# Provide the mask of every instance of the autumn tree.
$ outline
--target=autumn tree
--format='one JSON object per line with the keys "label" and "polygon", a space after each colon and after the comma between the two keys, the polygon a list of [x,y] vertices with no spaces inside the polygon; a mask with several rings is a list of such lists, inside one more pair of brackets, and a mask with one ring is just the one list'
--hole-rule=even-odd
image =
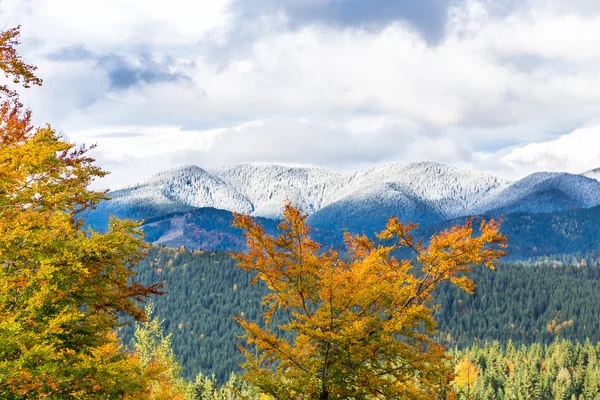
{"label": "autumn tree", "polygon": [[[90,182],[105,175],[86,153],[86,148],[78,148],[65,140],[49,126],[34,127],[31,122],[31,112],[20,104],[15,90],[4,84],[0,89],[6,98],[0,106],[0,399],[134,398],[149,398],[144,371],[138,357],[123,350],[114,333],[120,322],[119,315],[126,315],[142,321],[146,317],[137,302],[160,291],[156,286],[142,286],[132,282],[134,264],[142,258],[145,245],[136,224],[128,221],[112,220],[108,233],[102,234],[85,229],[82,215],[107,197],[104,192],[89,189]],[[20,34],[17,28],[0,32],[0,70],[15,83],[25,86],[42,84],[34,74],[35,68],[22,62],[15,49]]]}
{"label": "autumn tree", "polygon": [[[20,26],[8,30],[0,31],[0,71],[2,71],[5,77],[11,80],[13,84],[20,84],[28,89],[31,85],[42,85],[42,80],[35,75],[36,67],[25,63],[18,54],[15,47],[19,44]],[[0,93],[9,98],[15,98],[18,94],[16,90],[10,88],[8,84],[0,84]]]}
{"label": "autumn tree", "polygon": [[171,342],[171,334],[165,335],[162,326],[162,321],[157,316],[153,315],[153,303],[148,303],[145,308],[145,313],[150,318],[142,323],[136,324],[134,336],[134,348],[144,370],[145,377],[147,378],[150,397],[154,400],[184,400],[192,396],[192,386],[184,381],[180,375],[181,367],[173,352]]}
{"label": "autumn tree", "polygon": [[[248,250],[233,255],[241,268],[256,273],[255,282],[263,281],[271,291],[263,298],[265,327],[238,316],[234,317],[246,331],[247,346],[241,348],[246,357],[245,368],[248,381],[276,399],[432,399],[452,376],[443,347],[430,339],[436,327],[432,314],[433,290],[440,284],[448,281],[471,294],[475,288],[474,282],[465,275],[474,264],[482,264],[492,269],[496,260],[505,254],[506,239],[499,231],[499,222],[481,222],[479,237],[474,237],[472,222],[450,229],[433,236],[427,245],[415,242],[410,233],[417,225],[401,223],[397,218],[390,218],[385,229],[377,235],[383,244],[376,244],[365,236],[345,235],[347,254],[341,255],[334,250],[324,251],[310,237],[305,215],[287,203],[277,236],[269,236],[250,216],[236,215],[234,224],[244,230]],[[392,254],[404,246],[414,251],[421,272],[415,273],[412,261],[398,259]],[[269,324],[274,313],[282,311],[290,318],[275,330]]]}
{"label": "autumn tree", "polygon": [[459,393],[464,395],[466,399],[469,399],[472,392],[473,387],[479,378],[479,372],[476,365],[475,365],[467,358],[463,358],[455,367],[455,378],[454,380]]}

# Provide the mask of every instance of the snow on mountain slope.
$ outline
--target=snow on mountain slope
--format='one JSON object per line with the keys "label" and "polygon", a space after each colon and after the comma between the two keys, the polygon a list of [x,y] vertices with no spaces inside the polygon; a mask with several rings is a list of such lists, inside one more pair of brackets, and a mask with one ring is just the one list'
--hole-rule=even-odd
{"label": "snow on mountain slope", "polygon": [[598,169],[591,170],[581,175],[600,181],[600,168],[596,168]]}
{"label": "snow on mountain slope", "polygon": [[490,214],[520,212],[529,212],[546,213],[578,208],[588,208],[600,204],[600,182],[584,176],[565,173],[556,173],[540,172],[528,176],[514,183],[505,189],[496,192],[473,209],[474,213],[485,213]]}
{"label": "snow on mountain slope", "polygon": [[340,200],[326,206],[308,217],[311,225],[323,227],[330,229],[347,229],[352,232],[369,233],[383,229],[390,216],[395,215],[403,221],[413,221],[427,224],[441,221],[446,219],[435,202],[424,198],[416,194],[414,190],[401,184],[385,182],[380,184],[367,186],[361,191],[357,191]]}
{"label": "snow on mountain slope", "polygon": [[378,165],[373,167],[357,171],[354,175],[352,181],[353,190],[359,192],[370,185],[375,184],[395,184],[387,187],[395,191],[398,186],[409,190],[418,198],[426,202],[433,202],[438,212],[445,218],[451,218],[468,214],[470,209],[495,191],[508,186],[510,182],[488,174],[453,167],[438,163],[428,162],[419,162],[417,163],[398,163]]}
{"label": "snow on mountain slope", "polygon": [[[434,201],[439,213],[447,217],[461,215],[473,205],[480,201],[492,190],[508,185],[508,182],[490,175],[460,169],[436,163],[423,162],[419,163],[397,163],[385,164],[361,170],[351,174],[340,174],[317,168],[290,168],[273,165],[237,165],[218,168],[209,171],[241,192],[254,206],[253,216],[280,217],[282,203],[287,198],[299,206],[305,213],[312,214],[327,206],[346,199],[356,205],[368,193],[377,193],[380,201],[384,197],[395,198],[399,190],[409,197],[424,202]],[[386,189],[391,192],[385,196]]]}
{"label": "snow on mountain slope", "polygon": [[[396,163],[379,165],[349,174],[341,174],[318,168],[292,168],[274,165],[240,165],[226,166],[206,171],[196,166],[188,166],[164,172],[138,185],[111,193],[116,206],[152,204],[174,211],[180,206],[197,207],[211,207],[232,211],[249,213],[253,215],[274,218],[280,217],[282,205],[286,197],[308,214],[313,214],[330,205],[339,202],[355,205],[365,204],[370,194],[377,195],[372,199],[382,206],[387,203],[385,199],[390,199],[386,209],[397,203],[400,193],[413,202],[431,203],[426,207],[446,218],[463,215],[475,204],[479,203],[490,192],[506,186],[508,182],[490,175],[460,169],[436,163],[423,162],[419,163]],[[420,204],[404,205],[410,208],[423,208]]]}
{"label": "snow on mountain slope", "polygon": [[331,203],[345,180],[342,175],[319,168],[292,168],[275,165],[253,165],[242,164],[238,165],[225,166],[209,171],[215,176],[234,188],[254,205],[253,215],[262,217],[277,218],[281,216],[282,205],[287,198],[302,209],[306,214],[311,214],[320,209],[325,205]]}
{"label": "snow on mountain slope", "polygon": [[171,212],[178,211],[184,206],[191,207],[211,207],[238,212],[249,213],[253,211],[252,204],[234,189],[216,177],[196,166],[186,166],[180,168],[172,169],[156,175],[144,183],[125,189],[111,192],[112,202],[115,206],[139,205],[155,205],[167,209]]}
{"label": "snow on mountain slope", "polygon": [[275,165],[234,165],[206,170],[192,165],[167,171],[137,185],[110,193],[114,199],[109,207],[113,210],[125,210],[117,215],[128,216],[125,211],[129,208],[133,210],[131,216],[153,216],[200,207],[207,207],[250,214],[255,216],[280,218],[283,201],[287,198],[309,215],[311,223],[325,227],[380,227],[391,214],[406,220],[428,223],[474,214],[505,213],[516,211],[549,212],[574,208],[586,208],[600,204],[600,182],[581,175],[546,173],[534,174],[514,183],[486,174],[430,162],[382,164],[351,173],[341,174],[318,168],[292,168]]}
{"label": "snow on mountain slope", "polygon": [[331,228],[347,228],[354,231],[371,231],[383,228],[388,218],[393,215],[404,221],[412,221],[428,224],[463,215],[467,215],[474,204],[478,204],[488,195],[494,191],[506,187],[508,182],[489,175],[459,169],[436,163],[424,162],[420,163],[400,163],[380,165],[358,171],[348,177],[348,181],[339,189],[339,199],[310,216],[309,220],[313,225]]}

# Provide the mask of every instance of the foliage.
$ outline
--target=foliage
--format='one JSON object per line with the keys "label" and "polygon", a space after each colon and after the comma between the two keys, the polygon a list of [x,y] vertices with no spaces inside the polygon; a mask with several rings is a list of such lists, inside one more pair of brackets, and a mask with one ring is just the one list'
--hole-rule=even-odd
{"label": "foliage", "polygon": [[[0,397],[10,399],[43,398],[105,398],[126,397],[145,398],[145,376],[137,356],[124,352],[113,332],[118,325],[120,314],[143,320],[145,316],[137,303],[150,295],[159,293],[157,285],[145,286],[130,281],[134,274],[133,267],[142,257],[142,251],[146,246],[137,231],[137,224],[126,221],[111,220],[109,232],[101,234],[83,229],[81,214],[106,197],[104,193],[91,190],[87,187],[94,179],[106,175],[86,154],[86,148],[77,148],[63,139],[49,126],[34,128],[31,124],[31,112],[22,108],[15,93],[2,86],[1,91],[12,98],[0,104]],[[0,68],[8,76],[25,85],[42,83],[33,74],[34,68],[21,62],[13,48],[18,42],[18,28],[0,33]]]}
{"label": "foliage", "polygon": [[268,396],[261,393],[235,374],[232,374],[228,380],[223,385],[219,385],[214,375],[210,377],[203,375],[201,372],[196,378],[194,385],[194,391],[193,395],[195,400],[236,400],[240,399],[251,400],[269,400]]}
{"label": "foliage", "polygon": [[466,397],[469,398],[472,389],[474,385],[479,379],[479,372],[476,366],[468,359],[464,358],[455,365],[454,372],[454,382],[456,387],[459,394],[465,394]]}
{"label": "foliage", "polygon": [[[383,398],[431,398],[445,382],[449,374],[445,361],[444,348],[429,339],[436,329],[432,314],[432,293],[438,284],[449,281],[467,292],[473,292],[474,284],[464,273],[470,272],[470,264],[483,264],[493,269],[493,262],[504,255],[505,239],[499,232],[499,223],[482,221],[479,237],[472,237],[473,228],[470,223],[447,230],[432,237],[428,246],[413,241],[410,232],[416,225],[405,225],[393,217],[377,237],[397,243],[376,246],[364,236],[345,235],[349,259],[340,257],[336,251],[321,252],[319,245],[309,237],[310,229],[299,209],[287,204],[284,210],[285,219],[279,226],[280,234],[275,237],[269,235],[249,216],[237,215],[235,225],[245,230],[248,252],[233,254],[242,269],[258,273],[254,281],[263,280],[271,291],[262,299],[267,308],[263,315],[267,324],[278,309],[289,313],[289,320],[278,326],[281,330],[293,333],[293,339],[289,339],[240,316],[234,318],[245,328],[248,347],[241,347],[246,357],[244,365],[248,381],[272,397],[288,399],[298,395],[314,398],[364,398],[368,396]],[[389,254],[401,246],[414,249],[422,268],[421,275],[413,274],[411,262],[394,258]]]}
{"label": "foliage", "polygon": [[[41,85],[43,81],[34,74],[37,67],[24,63],[21,59],[16,50],[16,46],[19,44],[20,26],[14,28],[0,31],[0,69],[6,78],[11,78],[14,84],[20,84],[28,89],[31,85]],[[10,98],[15,98],[18,94],[16,90],[10,89],[8,85],[0,85],[0,93]]]}
{"label": "foliage", "polygon": [[569,341],[562,339],[545,346],[536,343],[532,345],[515,348],[510,341],[506,347],[501,346],[498,342],[488,343],[465,350],[452,352],[453,362],[463,366],[466,361],[470,364],[472,369],[478,371],[478,375],[467,393],[457,380],[455,388],[459,399],[488,400],[520,399],[527,400],[565,400],[570,399],[581,400],[596,399],[600,397],[600,344],[594,345],[588,340],[583,343]]}
{"label": "foliage", "polygon": [[[174,355],[171,346],[171,334],[165,335],[159,319],[155,315],[152,318],[142,323],[136,324],[134,336],[134,348],[142,366],[148,382],[149,394],[151,399],[162,400],[183,400],[191,397],[191,387],[179,375],[181,368]],[[147,316],[153,316],[153,307],[151,303],[146,306],[145,311]]]}

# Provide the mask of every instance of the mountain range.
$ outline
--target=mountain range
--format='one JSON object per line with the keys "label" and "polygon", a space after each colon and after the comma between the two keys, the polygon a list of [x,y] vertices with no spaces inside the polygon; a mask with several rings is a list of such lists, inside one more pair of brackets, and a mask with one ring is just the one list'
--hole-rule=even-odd
{"label": "mountain range", "polygon": [[[236,234],[232,231],[224,228],[224,221],[230,222],[230,212],[244,213],[263,218],[263,222],[274,227],[276,220],[281,218],[282,206],[287,198],[309,216],[309,223],[319,229],[321,236],[331,236],[326,233],[347,229],[351,231],[371,233],[382,228],[389,217],[393,214],[402,220],[420,223],[423,228],[440,225],[461,217],[542,214],[554,215],[568,211],[590,209],[600,204],[600,169],[578,174],[539,172],[513,182],[492,175],[430,162],[383,164],[344,174],[318,168],[294,168],[275,165],[232,165],[211,169],[189,166],[173,169],[159,174],[145,181],[110,193],[112,200],[103,203],[87,218],[94,228],[103,229],[110,214],[137,219],[152,218],[145,224],[152,237],[157,243],[181,242],[182,236],[189,235],[189,224],[182,220],[185,213],[191,213],[194,227],[204,230],[209,225],[213,228],[212,235],[225,235],[232,239]],[[160,232],[166,235],[158,220],[170,222],[167,237],[154,237]],[[577,216],[576,212],[568,214],[571,219]],[[189,244],[192,239],[188,237],[183,241]]]}

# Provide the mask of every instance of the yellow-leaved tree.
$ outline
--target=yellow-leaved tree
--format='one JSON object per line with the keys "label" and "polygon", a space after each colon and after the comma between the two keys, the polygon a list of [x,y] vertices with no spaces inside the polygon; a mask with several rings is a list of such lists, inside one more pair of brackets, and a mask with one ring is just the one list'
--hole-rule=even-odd
{"label": "yellow-leaved tree", "polygon": [[475,384],[479,379],[479,372],[476,365],[471,362],[468,358],[463,358],[455,367],[455,379],[454,379],[458,393],[465,396],[466,399],[470,398],[470,395]]}
{"label": "yellow-leaved tree", "polygon": [[[16,91],[7,85],[0,85],[0,94],[5,98],[0,105],[0,399],[99,399],[120,398],[143,399],[152,397],[152,383],[160,378],[162,372],[156,368],[146,370],[138,355],[124,350],[114,333],[123,314],[143,321],[146,315],[137,302],[160,292],[158,286],[142,286],[132,281],[134,264],[141,258],[146,247],[134,222],[112,220],[108,232],[103,234],[84,229],[83,214],[106,197],[106,192],[89,190],[90,182],[106,174],[86,154],[86,148],[78,148],[65,140],[49,126],[35,128],[31,123],[31,111],[23,109]],[[27,86],[42,83],[33,73],[35,68],[21,61],[15,49],[20,32],[17,28],[0,32],[0,70],[16,84]]]}
{"label": "yellow-leaved tree", "polygon": [[[287,204],[284,210],[284,220],[279,226],[280,234],[271,236],[249,216],[237,215],[234,224],[244,230],[248,250],[233,255],[241,268],[257,273],[255,281],[263,280],[271,291],[263,299],[265,321],[269,323],[274,313],[281,309],[290,319],[277,327],[287,335],[238,317],[234,317],[246,331],[247,346],[241,347],[247,358],[244,364],[246,379],[265,393],[277,399],[433,399],[447,387],[452,373],[443,347],[430,339],[436,327],[432,314],[433,291],[439,284],[449,281],[468,292],[474,292],[474,283],[466,275],[473,264],[483,264],[492,269],[496,260],[505,254],[506,239],[499,231],[499,222],[482,222],[479,236],[474,236],[471,222],[434,235],[427,245],[415,242],[409,233],[417,225],[401,223],[393,216],[378,237],[388,244],[376,244],[364,236],[345,235],[347,254],[341,255],[332,250],[324,251],[309,236],[310,229],[299,209]],[[395,258],[391,253],[403,247],[409,248],[415,253],[421,272],[415,273],[412,261]]]}

